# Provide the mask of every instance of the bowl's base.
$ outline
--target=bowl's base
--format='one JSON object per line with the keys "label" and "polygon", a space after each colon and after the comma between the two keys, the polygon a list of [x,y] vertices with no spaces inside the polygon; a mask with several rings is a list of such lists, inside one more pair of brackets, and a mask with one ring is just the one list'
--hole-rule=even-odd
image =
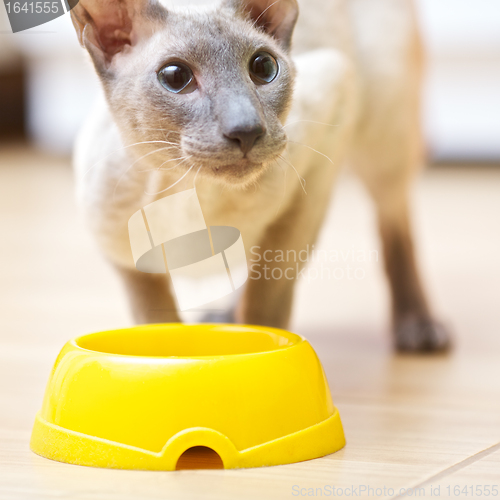
{"label": "bowl's base", "polygon": [[334,413],[327,419],[307,428],[260,445],[240,451],[236,449],[229,439],[218,432],[211,429],[198,427],[184,430],[169,439],[161,452],[157,453],[69,430],[47,422],[41,416],[37,415],[32,435],[30,446],[35,453],[49,459],[72,464],[106,468],[148,470],[176,470],[180,457],[189,449],[202,446],[214,451],[220,458],[225,469],[268,466],[287,464],[321,457],[340,450],[345,444],[344,432],[338,411],[336,408]]}

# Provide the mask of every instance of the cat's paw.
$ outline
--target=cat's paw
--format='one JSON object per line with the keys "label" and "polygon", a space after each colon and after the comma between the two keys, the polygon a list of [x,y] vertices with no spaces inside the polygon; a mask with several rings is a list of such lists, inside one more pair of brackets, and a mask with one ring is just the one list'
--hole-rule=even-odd
{"label": "cat's paw", "polygon": [[409,353],[441,353],[449,351],[452,345],[450,332],[445,326],[440,323],[428,318],[421,318],[411,317],[398,322],[395,326],[395,347],[397,351]]}

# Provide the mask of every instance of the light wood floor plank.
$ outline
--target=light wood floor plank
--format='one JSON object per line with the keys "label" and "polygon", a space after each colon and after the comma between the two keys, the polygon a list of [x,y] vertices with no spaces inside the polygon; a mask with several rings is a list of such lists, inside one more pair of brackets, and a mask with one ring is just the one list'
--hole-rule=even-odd
{"label": "light wood floor plank", "polygon": [[[500,171],[447,169],[428,172],[417,186],[415,220],[423,269],[436,310],[454,327],[457,347],[451,356],[424,357],[398,356],[391,352],[388,331],[387,295],[380,262],[365,263],[366,278],[358,282],[312,281],[299,284],[293,329],[309,337],[324,366],[345,427],[348,446],[336,454],[321,459],[279,467],[233,471],[213,470],[181,471],[173,473],[102,470],[55,463],[32,454],[28,445],[34,414],[39,410],[49,372],[60,348],[70,338],[83,333],[131,324],[120,283],[99,254],[76,214],[69,160],[48,157],[23,146],[0,151],[0,226],[1,230],[0,287],[0,500],[59,499],[105,500],[160,499],[278,499],[301,498],[338,488],[387,488],[378,498],[390,497],[389,492],[424,485],[429,498],[430,479],[434,478],[433,487],[441,486],[441,496],[446,498],[447,486],[500,483],[500,451],[477,456],[500,441],[500,316],[499,312],[500,236],[496,214],[500,213]],[[369,203],[357,182],[348,176],[342,179],[318,246],[325,248],[379,248]]]}

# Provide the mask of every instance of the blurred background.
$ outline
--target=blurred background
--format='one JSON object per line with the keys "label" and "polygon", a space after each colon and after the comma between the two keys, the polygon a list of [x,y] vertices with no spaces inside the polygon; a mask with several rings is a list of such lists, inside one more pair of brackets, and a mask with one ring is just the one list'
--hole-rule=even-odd
{"label": "blurred background", "polygon": [[[431,162],[500,162],[500,2],[496,0],[416,0],[427,53],[427,72],[423,110],[424,126]],[[96,92],[97,84],[93,72],[79,47],[72,25],[68,17],[64,16],[39,27],[12,36],[4,8],[0,10],[0,137],[13,136],[24,137],[46,151],[67,154],[71,151],[73,139]]]}
{"label": "blurred background", "polygon": [[[90,63],[79,45],[68,15],[27,31],[11,35],[5,10],[0,7],[0,228],[11,236],[0,245],[0,319],[18,334],[20,342],[35,326],[52,331],[53,349],[73,334],[131,322],[122,289],[111,267],[102,258],[91,237],[79,223],[74,202],[70,155],[74,138],[97,92],[99,86]],[[500,347],[498,303],[500,296],[500,234],[498,220],[500,209],[500,126],[500,0],[416,0],[427,60],[422,116],[428,152],[428,167],[415,185],[413,200],[413,219],[418,255],[429,297],[437,316],[451,322],[464,350],[480,344]],[[381,258],[363,264],[362,280],[301,280],[298,287],[292,328],[310,335],[311,329],[349,331],[348,340],[356,330],[365,344],[368,337],[384,349],[390,349],[389,302]],[[355,178],[346,173],[340,180],[317,247],[341,252],[381,250],[371,201]],[[69,334],[67,325],[79,318]],[[310,263],[312,269],[323,263]]]}

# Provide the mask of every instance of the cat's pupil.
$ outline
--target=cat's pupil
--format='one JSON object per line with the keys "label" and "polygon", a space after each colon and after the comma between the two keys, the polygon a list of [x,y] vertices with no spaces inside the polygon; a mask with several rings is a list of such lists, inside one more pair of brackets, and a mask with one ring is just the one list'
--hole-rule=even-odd
{"label": "cat's pupil", "polygon": [[158,73],[158,78],[163,87],[172,92],[177,93],[183,90],[193,80],[193,75],[190,69],[186,65],[178,63],[170,64],[162,68]]}
{"label": "cat's pupil", "polygon": [[264,84],[269,83],[274,80],[277,75],[278,71],[278,65],[276,59],[268,53],[262,52],[255,55],[251,61],[250,66],[250,73],[252,77],[256,83]]}

